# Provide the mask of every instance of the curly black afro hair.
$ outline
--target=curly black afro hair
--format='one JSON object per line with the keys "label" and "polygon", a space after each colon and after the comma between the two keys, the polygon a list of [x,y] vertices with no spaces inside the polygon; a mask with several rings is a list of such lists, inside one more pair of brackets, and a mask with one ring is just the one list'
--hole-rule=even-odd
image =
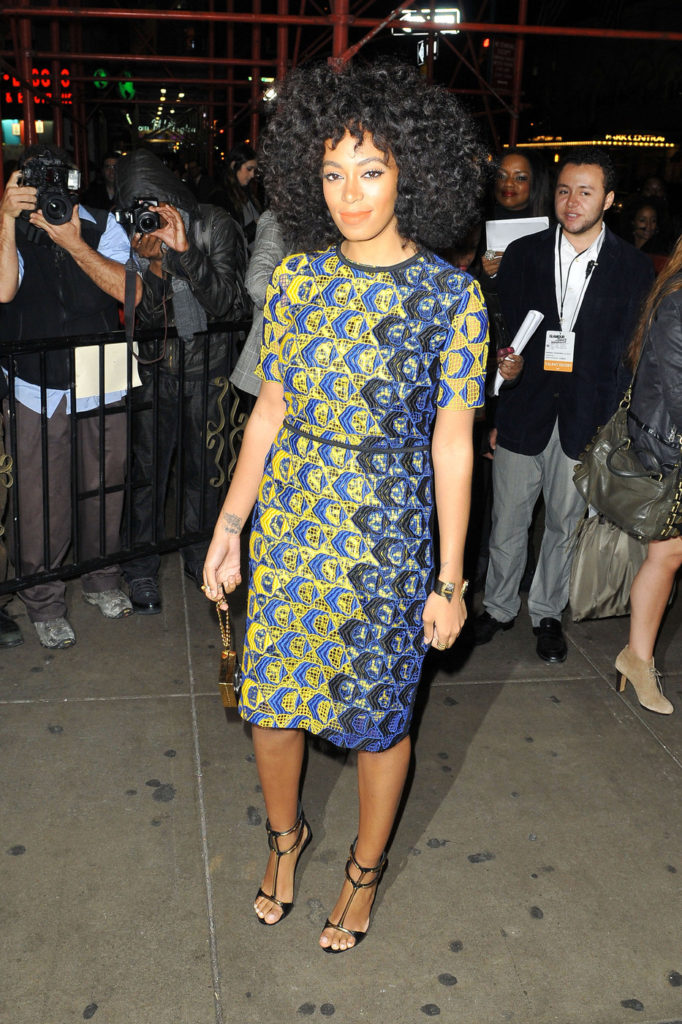
{"label": "curly black afro hair", "polygon": [[277,108],[262,137],[262,161],[266,191],[291,251],[307,251],[324,248],[340,240],[340,234],[329,214],[323,196],[321,171],[325,141],[330,138],[335,146],[348,130],[359,142],[367,131],[378,149],[393,155],[399,170],[396,212],[399,233],[402,237],[434,250],[453,244],[480,215],[479,199],[490,173],[487,153],[480,143],[475,125],[454,96],[442,87],[430,85],[412,67],[383,61],[372,65],[348,65],[338,72],[325,64],[294,69],[278,87]]}

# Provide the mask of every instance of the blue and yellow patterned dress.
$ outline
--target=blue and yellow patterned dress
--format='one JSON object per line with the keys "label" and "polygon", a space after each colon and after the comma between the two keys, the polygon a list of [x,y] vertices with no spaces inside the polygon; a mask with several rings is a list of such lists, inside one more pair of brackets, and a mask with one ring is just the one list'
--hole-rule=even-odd
{"label": "blue and yellow patterned dress", "polygon": [[375,751],[390,747],[407,734],[424,654],[421,613],[434,575],[431,531],[433,498],[430,440],[437,407],[470,408],[483,405],[488,317],[476,282],[424,250],[405,262],[389,268],[369,268],[348,262],[336,247],[324,252],[289,256],[276,270],[266,298],[264,337],[258,374],[265,380],[282,382],[287,416],[266,459],[250,538],[250,581],[240,709],[243,718],[262,727],[306,729],[341,747]]}

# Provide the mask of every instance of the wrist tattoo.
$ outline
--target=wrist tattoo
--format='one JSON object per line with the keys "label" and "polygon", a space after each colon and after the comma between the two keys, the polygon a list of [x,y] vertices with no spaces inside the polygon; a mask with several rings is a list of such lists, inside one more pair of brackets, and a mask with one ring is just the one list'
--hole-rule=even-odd
{"label": "wrist tattoo", "polygon": [[224,524],[224,529],[227,534],[238,534],[241,532],[242,520],[236,515],[229,513],[223,513],[222,517]]}

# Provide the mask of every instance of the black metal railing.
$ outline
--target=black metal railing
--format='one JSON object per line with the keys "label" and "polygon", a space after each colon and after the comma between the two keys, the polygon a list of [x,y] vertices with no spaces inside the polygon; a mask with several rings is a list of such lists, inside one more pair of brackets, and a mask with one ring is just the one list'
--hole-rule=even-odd
{"label": "black metal railing", "polygon": [[[152,553],[163,554],[210,538],[215,522],[215,514],[206,512],[202,503],[199,521],[191,532],[185,528],[183,505],[187,474],[184,421],[190,388],[194,403],[199,395],[203,446],[211,455],[199,465],[199,490],[210,494],[209,508],[218,508],[226,492],[253,399],[233,387],[229,380],[250,325],[241,323],[212,323],[204,335],[194,335],[192,365],[188,373],[182,342],[177,342],[178,361],[169,374],[167,360],[158,357],[143,363],[128,346],[117,351],[125,357],[124,396],[118,402],[107,401],[106,357],[109,346],[126,344],[123,332],[25,342],[0,340],[0,357],[7,392],[4,401],[4,455],[0,448],[0,487],[6,487],[8,500],[4,525],[0,523],[0,544],[5,543],[15,575],[0,584],[0,595],[57,579],[66,580],[94,570]],[[41,378],[33,393],[40,407],[40,471],[42,483],[42,518],[23,515],[19,487],[22,471],[21,436],[16,436],[22,410],[21,374],[16,370],[16,356],[37,355]],[[70,475],[70,549],[57,566],[51,544],[50,474],[51,444],[68,444],[68,471]],[[65,353],[68,385],[63,394],[69,408],[68,435],[56,442],[51,437],[48,409],[55,395],[47,385],[47,359],[53,352]],[[81,478],[80,431],[86,419],[98,418],[98,462],[97,485],[86,489]],[[79,408],[76,353],[84,348],[98,352],[98,386],[88,409]],[[133,470],[138,416],[145,412],[152,417],[152,462],[148,479],[136,479]],[[107,427],[114,424],[110,417],[117,417],[115,434],[125,443],[125,472],[112,484],[105,472]],[[149,494],[152,536],[141,543],[135,536],[132,511],[135,493],[142,488]],[[99,543],[95,554],[85,555],[81,541],[83,506],[88,500],[95,504],[99,518]],[[39,529],[42,533],[42,566],[41,571],[26,573],[22,567],[22,537]],[[158,477],[159,447],[168,447],[167,430],[174,431],[172,482],[168,494],[159,492]],[[177,340],[177,332],[170,328],[162,334],[155,331],[138,332],[135,339],[147,353],[151,345],[163,357],[165,346]],[[177,392],[173,424],[163,418],[164,444],[160,446],[160,391],[171,379]],[[107,550],[106,537],[107,502],[123,503],[117,550]],[[158,528],[159,510],[163,508],[163,528]],[[36,467],[35,451],[30,461]]]}

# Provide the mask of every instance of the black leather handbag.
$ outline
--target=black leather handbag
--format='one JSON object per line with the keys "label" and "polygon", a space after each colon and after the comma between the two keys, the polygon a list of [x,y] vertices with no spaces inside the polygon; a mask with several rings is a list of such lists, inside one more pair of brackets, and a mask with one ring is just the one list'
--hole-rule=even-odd
{"label": "black leather handbag", "polygon": [[661,540],[679,536],[682,529],[682,435],[679,439],[681,448],[676,467],[665,476],[662,471],[651,471],[646,469],[637,455],[628,432],[627,413],[631,401],[632,389],[631,385],[613,416],[597,433],[580,457],[581,461],[575,467],[573,477],[575,485],[587,503],[608,520],[641,541]]}

